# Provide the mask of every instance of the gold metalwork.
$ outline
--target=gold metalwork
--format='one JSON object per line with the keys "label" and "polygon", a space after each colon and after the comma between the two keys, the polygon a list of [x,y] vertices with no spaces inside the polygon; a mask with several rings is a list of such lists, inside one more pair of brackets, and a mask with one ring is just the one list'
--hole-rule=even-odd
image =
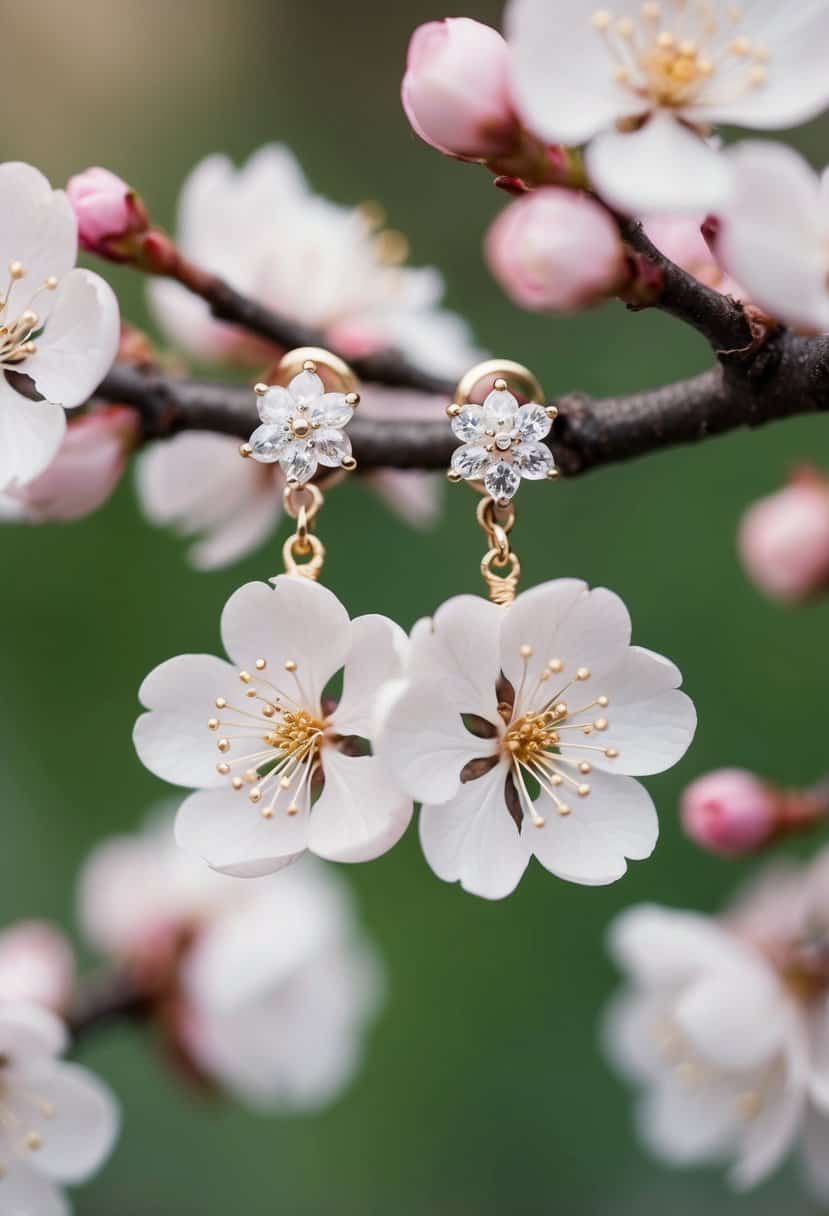
{"label": "gold metalwork", "polygon": [[325,549],[321,541],[313,532],[316,517],[324,502],[323,494],[318,486],[309,483],[301,487],[286,487],[283,493],[283,503],[286,514],[297,522],[296,531],[286,539],[282,550],[283,562],[287,573],[316,581],[321,573],[325,558]]}
{"label": "gold metalwork", "polygon": [[[458,383],[454,396],[453,405],[460,407],[469,403],[473,392],[480,382],[486,379],[498,379],[504,381],[504,387],[515,389],[529,401],[544,403],[544,394],[541,384],[531,371],[523,365],[509,360],[494,359],[479,363],[469,370]],[[458,412],[451,404],[448,411],[451,415]]]}

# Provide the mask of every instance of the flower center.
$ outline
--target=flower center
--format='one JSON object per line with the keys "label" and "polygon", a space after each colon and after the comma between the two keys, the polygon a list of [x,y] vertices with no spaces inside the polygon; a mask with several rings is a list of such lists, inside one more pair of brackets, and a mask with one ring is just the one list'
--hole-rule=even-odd
{"label": "flower center", "polygon": [[[590,18],[593,29],[603,38],[611,61],[615,81],[637,97],[655,107],[678,109],[691,104],[716,105],[730,104],[750,89],[761,87],[767,83],[769,54],[766,48],[756,44],[739,32],[743,19],[742,10],[735,5],[709,0],[648,0],[641,4],[639,17],[626,16],[615,18],[609,9],[597,9]],[[709,85],[715,78],[721,91],[715,96]]]}
{"label": "flower center", "polygon": [[[541,830],[547,822],[536,808],[528,783],[530,778],[552,802],[559,816],[566,817],[572,813],[572,806],[560,796],[570,790],[580,798],[588,798],[592,788],[582,779],[591,773],[592,765],[587,759],[573,759],[562,754],[562,746],[569,751],[601,751],[609,759],[618,758],[617,749],[570,743],[568,731],[588,736],[608,730],[609,720],[600,716],[591,721],[573,721],[596,707],[605,710],[609,704],[608,696],[600,695],[587,703],[574,708],[561,699],[570,689],[591,679],[591,671],[585,667],[576,668],[572,677],[561,684],[564,662],[553,658],[542,670],[533,689],[526,689],[528,665],[533,653],[531,645],[525,644],[519,648],[524,670],[512,703],[501,702],[499,710],[507,728],[501,739],[501,751],[510,764],[512,778],[522,814]],[[547,696],[546,687],[552,681],[559,685],[555,694]]]}
{"label": "flower center", "polygon": [[[41,1096],[15,1084],[14,1088],[3,1078],[3,1074],[11,1064],[9,1057],[0,1054],[0,1144],[9,1152],[12,1159],[36,1152],[43,1147],[44,1139],[42,1132],[32,1126],[32,1117],[42,1120],[52,1120],[57,1113],[55,1105]],[[0,1161],[0,1183],[5,1176],[14,1161]]]}
{"label": "flower center", "polygon": [[697,1054],[681,1030],[673,1016],[667,1014],[653,1029],[654,1046],[663,1064],[687,1090],[698,1092],[707,1087],[715,1088],[721,1094],[725,1088],[732,1090],[731,1098],[739,1118],[747,1124],[759,1117],[765,1106],[772,1086],[781,1066],[779,1060],[774,1060],[752,1073],[728,1073],[713,1066]]}
{"label": "flower center", "polygon": [[[266,678],[267,661],[261,658],[256,660],[259,688],[251,686],[252,674],[244,670],[239,673],[240,682],[246,686],[245,697],[250,704],[248,709],[232,706],[224,696],[217,696],[214,706],[223,713],[223,718],[211,717],[207,724],[209,731],[218,733],[217,748],[224,758],[217,764],[217,773],[228,778],[233,789],[237,791],[249,786],[248,799],[254,805],[261,804],[262,818],[273,819],[278,799],[290,791],[286,814],[292,817],[301,811],[301,798],[309,796],[311,783],[321,767],[320,755],[327,727],[320,711],[307,708],[311,699],[299,676],[297,663],[292,660],[285,661],[284,669],[290,678],[291,691],[286,691]],[[242,755],[233,755],[235,749],[241,750]]]}
{"label": "flower center", "polygon": [[[9,266],[9,280],[4,294],[0,299],[0,367],[16,371],[24,360],[36,352],[36,344],[31,338],[41,326],[41,319],[32,306],[43,291],[54,291],[58,285],[58,279],[51,275],[29,298],[28,305],[14,318],[12,311],[12,297],[15,287],[26,275],[26,269],[20,261],[12,261]],[[15,295],[15,304],[19,303],[19,290]]]}

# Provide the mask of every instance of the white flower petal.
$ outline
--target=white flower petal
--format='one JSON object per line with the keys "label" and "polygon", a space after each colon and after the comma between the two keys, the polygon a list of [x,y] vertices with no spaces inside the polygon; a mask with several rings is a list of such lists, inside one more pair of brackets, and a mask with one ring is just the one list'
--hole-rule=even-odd
{"label": "white flower petal", "polygon": [[[556,647],[561,626],[573,606],[582,601],[586,602],[587,585],[579,580],[559,579],[540,585],[520,594],[504,615],[500,639],[500,667],[515,689],[519,690],[523,677],[525,693],[529,694],[536,687],[539,677],[551,660],[558,658],[565,662],[562,685],[570,682],[578,665],[571,656],[560,654]],[[520,651],[527,646],[531,648],[532,654],[526,661]]]}
{"label": "white flower petal", "polygon": [[764,1091],[762,1108],[745,1130],[737,1160],[729,1176],[732,1183],[738,1190],[747,1190],[757,1185],[771,1174],[787,1155],[801,1128],[805,1106],[805,1073],[808,1063],[803,1045],[795,1036],[789,1040],[783,1061]]}
{"label": "white flower petal", "polygon": [[783,145],[753,141],[739,145],[730,155],[735,172],[735,189],[731,201],[722,212],[717,251],[724,267],[735,277],[745,274],[744,284],[752,299],[773,315],[793,325],[822,330],[829,328],[829,305],[827,237],[829,218],[822,200],[819,180],[807,163],[796,151]]}
{"label": "white flower petal", "polygon": [[53,190],[47,179],[35,167],[19,162],[6,162],[0,166],[0,212],[4,216],[0,237],[0,264],[4,271],[11,261],[20,261],[25,269],[25,276],[13,295],[31,297],[51,275],[61,280],[74,266],[77,254],[77,224],[72,206],[63,190]]}
{"label": "white flower petal", "polygon": [[51,1012],[39,1006],[21,1002],[1,1006],[0,1011],[0,1053],[16,1061],[45,1056],[58,1056],[67,1046],[67,1033],[62,1021]]}
{"label": "white flower petal", "polygon": [[824,1201],[829,1200],[829,1118],[822,1112],[810,1109],[806,1113],[801,1134],[801,1143],[803,1163],[806,1177],[811,1189],[818,1199]]}
{"label": "white flower petal", "polygon": [[[292,799],[291,791],[280,791],[272,818],[266,820],[258,806],[252,805],[244,791],[233,791],[228,784],[221,789],[204,790],[191,795],[180,807],[176,821],[176,838],[182,849],[202,857],[214,870],[239,877],[260,877],[274,872],[291,863],[307,848],[309,827],[309,802],[306,784],[299,813],[290,816],[285,812]],[[264,794],[261,807],[269,804]]]}
{"label": "white flower petal", "polygon": [[37,1167],[55,1180],[66,1183],[77,1183],[83,1181],[96,1171],[111,1152],[118,1132],[119,1112],[110,1090],[90,1071],[73,1063],[57,1063],[49,1061],[26,1066],[18,1080],[22,1088],[51,1106],[55,1113],[48,1118],[29,1102],[26,1111],[27,1126],[42,1137],[42,1145],[37,1153]]}
{"label": "white flower petal", "polygon": [[15,390],[0,373],[0,491],[15,482],[22,486],[33,480],[51,464],[59,449],[66,430],[66,416],[61,406],[44,401],[30,401]]}
{"label": "white flower petal", "polygon": [[664,1071],[664,1061],[656,1046],[659,1041],[658,1033],[669,1015],[670,1007],[664,994],[634,990],[624,990],[612,999],[602,1016],[602,1042],[605,1052],[615,1068],[627,1078],[641,1084],[653,1084],[660,1080]]}
{"label": "white flower petal", "polygon": [[631,975],[639,984],[673,989],[699,973],[712,967],[733,968],[745,961],[742,947],[715,921],[700,914],[646,904],[626,909],[613,921],[608,936],[609,948],[618,966]]}
{"label": "white flower petal", "polygon": [[168,279],[151,278],[146,285],[147,301],[150,313],[154,316],[159,327],[170,342],[195,359],[208,361],[215,360],[226,343],[230,327],[213,319],[207,304],[180,284]]}
{"label": "white flower petal", "polygon": [[281,504],[277,495],[260,494],[252,497],[247,505],[191,546],[188,556],[195,569],[203,571],[214,570],[235,562],[260,547],[275,529],[281,515]]}
{"label": "white flower petal", "polygon": [[323,755],[324,790],[312,809],[308,848],[317,855],[332,861],[355,862],[373,860],[396,844],[407,828],[413,812],[412,802],[391,783],[375,757],[349,757],[333,748],[326,748]]}
{"label": "white flower petal", "polygon": [[658,820],[651,798],[642,785],[632,779],[595,772],[590,777],[591,792],[586,798],[568,796],[567,803],[571,808],[571,814],[561,816],[552,800],[542,794],[535,806],[546,822],[543,828],[527,827],[527,844],[544,867],[560,878],[586,885],[605,885],[622,877],[627,869],[626,858],[639,861],[651,855],[658,836]]}
{"label": "white flower petal", "polygon": [[376,699],[383,683],[401,676],[408,648],[408,639],[404,631],[390,619],[378,614],[369,614],[355,619],[351,622],[351,644],[345,664],[342,696],[331,720],[332,728],[340,734],[361,736],[370,740],[375,733]]}
{"label": "white flower petal", "polygon": [[462,595],[446,601],[434,615],[431,633],[424,631],[416,648],[412,650],[411,669],[416,679],[424,662],[436,673],[441,673],[452,687],[452,701],[463,706],[462,712],[478,714],[497,724],[500,720],[497,711],[496,684],[500,674],[498,642],[503,616],[500,608],[478,596]]}
{"label": "white flower petal", "polygon": [[143,764],[162,779],[181,786],[210,787],[223,784],[226,780],[217,773],[216,766],[222,758],[216,746],[219,732],[211,732],[206,723],[217,714],[215,699],[222,696],[231,701],[239,686],[238,673],[225,661],[211,655],[182,655],[160,664],[145,679],[139,691],[139,699],[150,712],[143,714],[136,722],[132,741]]}
{"label": "white flower petal", "polygon": [[54,1183],[23,1160],[8,1167],[2,1179],[2,1199],[7,1212],[14,1216],[71,1216],[71,1209],[68,1202]]}
{"label": "white flower petal", "polygon": [[[602,35],[590,24],[595,9],[579,0],[510,0],[505,13],[505,27],[513,59],[512,80],[517,106],[532,131],[550,141],[573,145],[582,143],[620,118],[645,112],[648,104],[639,102],[616,82],[613,64]],[[626,5],[615,5],[614,15],[624,15]]]}
{"label": "white flower petal", "polygon": [[36,341],[36,352],[25,360],[23,370],[33,378],[39,393],[48,400],[69,408],[83,404],[98,386],[114,362],[120,339],[120,320],[117,300],[110,286],[101,277],[82,269],[74,269],[64,277],[56,291],[44,332]]}
{"label": "white flower petal", "polygon": [[585,155],[585,163],[593,185],[602,198],[613,207],[634,214],[658,213],[662,211],[695,214],[718,210],[728,199],[732,186],[733,171],[728,159],[669,115],[656,112],[639,131],[628,133],[608,131],[596,137],[590,144]]}
{"label": "white flower petal", "polygon": [[[331,591],[307,579],[283,575],[275,578],[272,588],[263,583],[250,583],[238,589],[229,599],[222,614],[221,629],[224,648],[238,666],[254,672],[257,659],[264,658],[268,665],[264,678],[302,702],[306,708],[318,710],[320,698],[327,682],[344,665],[351,642],[350,622],[345,608]],[[285,673],[285,662],[297,663],[295,675]]]}
{"label": "white flower petal", "polygon": [[790,1024],[790,1005],[773,972],[759,960],[747,959],[739,969],[731,967],[704,975],[686,990],[675,1007],[674,1016],[679,1027],[700,1057],[722,1071],[754,1069],[767,1062],[779,1049]]}
{"label": "white flower petal", "polygon": [[460,785],[461,771],[470,760],[494,754],[498,740],[476,738],[464,726],[462,716],[465,711],[456,699],[458,693],[449,677],[442,685],[437,677],[433,681],[406,685],[387,710],[376,741],[376,752],[384,768],[401,790],[420,802],[443,803],[456,795]]}
{"label": "white flower petal", "polygon": [[366,474],[365,478],[384,501],[404,522],[417,529],[426,529],[435,523],[439,517],[443,503],[443,486],[440,479],[433,474],[414,471],[388,469]]}
{"label": "white flower petal", "polygon": [[507,807],[505,799],[505,766],[499,764],[490,772],[461,786],[457,794],[448,802],[441,805],[423,805],[419,824],[420,838],[426,860],[437,875],[446,882],[459,881],[464,890],[488,899],[503,899],[515,889],[528,864],[529,850]]}
{"label": "white flower petal", "polygon": [[739,1109],[739,1090],[722,1083],[711,1083],[692,1088],[679,1078],[666,1072],[663,1082],[647,1092],[637,1111],[640,1135],[651,1151],[668,1163],[674,1165],[688,1165],[720,1160],[743,1127]]}

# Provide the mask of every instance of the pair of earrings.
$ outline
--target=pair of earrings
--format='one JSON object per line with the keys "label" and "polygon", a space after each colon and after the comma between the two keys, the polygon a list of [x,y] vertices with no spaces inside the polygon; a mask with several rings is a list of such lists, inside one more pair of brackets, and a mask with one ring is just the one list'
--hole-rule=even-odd
{"label": "pair of earrings", "polygon": [[630,644],[630,619],[616,594],[563,578],[516,595],[521,566],[509,542],[516,516],[512,500],[522,479],[554,478],[556,469],[545,440],[555,416],[534,376],[519,364],[481,363],[461,380],[447,414],[459,444],[448,476],[485,488],[476,514],[488,540],[481,569],[490,597],[459,595],[416,624],[409,635],[387,617],[371,614],[351,620],[339,600],[318,582],[325,554],[314,528],[324,498],[312,478],[321,466],[336,475],[355,466],[345,429],[360,399],[348,365],[325,351],[303,349],[284,356],[276,386],[256,386],[262,423],[241,454],[281,465],[286,474],[285,507],[298,526],[283,548],[286,573],[236,590],[222,612],[221,635],[230,663],[210,656],[182,655],[154,669],[139,692],[147,711],[136,724],[135,745],[144,764],[167,781],[197,789],[181,805],[176,828],[179,843],[222,872],[243,876],[266,875],[309,851],[335,862],[369,861],[394,845],[409,825],[415,801],[421,803],[419,830],[425,857],[438,876],[486,898],[502,898],[515,888],[532,856],[558,877],[590,885],[610,883],[624,874],[627,860],[649,856],[659,827],[651,798],[634,776],[660,772],[679,760],[696,728],[693,704],[679,689],[680,673],[668,660]]}

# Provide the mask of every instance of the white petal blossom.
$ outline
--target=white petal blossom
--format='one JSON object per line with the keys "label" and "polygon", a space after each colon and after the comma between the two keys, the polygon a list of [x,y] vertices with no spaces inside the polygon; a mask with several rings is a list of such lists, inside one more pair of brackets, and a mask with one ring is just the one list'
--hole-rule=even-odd
{"label": "white petal blossom", "polygon": [[383,975],[380,960],[359,924],[347,884],[329,868],[306,858],[286,871],[255,883],[243,883],[214,872],[175,844],[172,816],[164,811],[152,816],[143,831],[107,840],[95,849],[83,869],[80,886],[81,922],[91,944],[119,961],[151,962],[170,940],[180,943],[175,952],[176,1014],[168,1029],[192,1065],[221,1088],[253,1107],[295,1111],[321,1108],[341,1092],[361,1062],[365,1035],[382,1003]]}
{"label": "white petal blossom", "polygon": [[452,429],[462,444],[452,455],[451,469],[456,476],[468,481],[482,481],[487,494],[501,505],[507,504],[517,491],[522,479],[541,480],[555,475],[555,462],[550,448],[543,442],[552,427],[552,419],[543,406],[533,402],[522,405],[508,389],[496,388],[489,393],[482,405],[471,403],[463,406],[451,420]]}
{"label": "white petal blossom", "polygon": [[407,674],[385,712],[377,744],[378,757],[399,786],[422,804],[419,833],[427,860],[439,876],[485,898],[503,898],[515,888],[533,854],[548,871],[573,882],[594,885],[611,883],[625,874],[626,858],[643,859],[653,851],[658,831],[656,813],[646,789],[631,777],[665,771],[683,755],[693,736],[696,720],[692,702],[679,689],[680,673],[667,659],[630,644],[631,625],[625,606],[615,594],[565,578],[531,589],[506,608],[469,595],[453,598],[413,631]]}
{"label": "white petal blossom", "polygon": [[829,102],[823,51],[829,37],[829,3],[825,0],[806,0],[797,4],[781,4],[771,0],[746,0],[737,6],[729,0],[623,0],[595,6],[580,0],[511,0],[506,16],[507,34],[513,54],[513,83],[518,106],[531,130],[545,139],[566,144],[587,144],[586,165],[594,186],[611,205],[635,213],[664,210],[711,211],[726,201],[731,187],[730,166],[705,139],[715,123],[728,123],[766,130],[787,128],[816,116]]}
{"label": "white petal blossom", "polygon": [[738,145],[728,156],[734,168],[735,187],[732,198],[720,211],[716,254],[728,272],[743,283],[752,300],[778,320],[808,331],[822,332],[829,330],[829,171],[819,176],[799,154],[789,147],[769,142],[751,141]]}
{"label": "white petal blossom", "polygon": [[604,1023],[607,1051],[618,1069],[641,1089],[637,1123],[646,1146],[671,1165],[689,1165],[728,1161],[730,1181],[737,1189],[745,1190],[766,1179],[795,1147],[799,1150],[809,1182],[822,1199],[829,1197],[829,1173],[824,1162],[829,1135],[829,985],[825,945],[829,931],[829,855],[825,854],[809,867],[774,867],[721,919],[650,905],[629,909],[614,922],[609,943],[628,984],[611,1005]]}
{"label": "white petal blossom", "polygon": [[[115,360],[119,338],[119,309],[111,288],[97,275],[75,267],[77,252],[77,228],[73,211],[63,191],[54,190],[39,171],[24,163],[8,162],[0,165],[0,210],[4,216],[0,236],[0,265],[8,275],[4,285],[0,279],[0,372],[5,373],[0,381],[0,490],[29,483],[42,473],[56,455],[67,425],[64,410],[84,404]],[[26,395],[7,373],[30,377],[35,395]]]}
{"label": "white petal blossom", "polygon": [[[234,592],[222,615],[222,642],[233,663],[205,655],[183,655],[162,664],[145,679],[139,694],[148,711],[136,723],[134,742],[144,764],[164,780],[198,789],[181,806],[176,826],[180,845],[204,858],[216,870],[240,876],[256,876],[277,870],[308,850],[333,861],[363,861],[379,856],[399,840],[412,815],[411,801],[393,786],[365,745],[373,739],[373,704],[383,684],[400,676],[405,656],[406,635],[386,617],[371,615],[352,620],[332,592],[301,577],[281,575],[272,584],[250,583]],[[330,682],[342,670],[344,686],[339,704],[330,694]]]}
{"label": "white petal blossom", "polygon": [[59,1060],[68,1040],[62,1021],[42,1007],[15,1002],[0,1007],[0,1211],[28,1216],[66,1216],[69,1210],[60,1187],[83,1182],[98,1170],[113,1148],[119,1125],[118,1109],[110,1092],[88,1069]]}

